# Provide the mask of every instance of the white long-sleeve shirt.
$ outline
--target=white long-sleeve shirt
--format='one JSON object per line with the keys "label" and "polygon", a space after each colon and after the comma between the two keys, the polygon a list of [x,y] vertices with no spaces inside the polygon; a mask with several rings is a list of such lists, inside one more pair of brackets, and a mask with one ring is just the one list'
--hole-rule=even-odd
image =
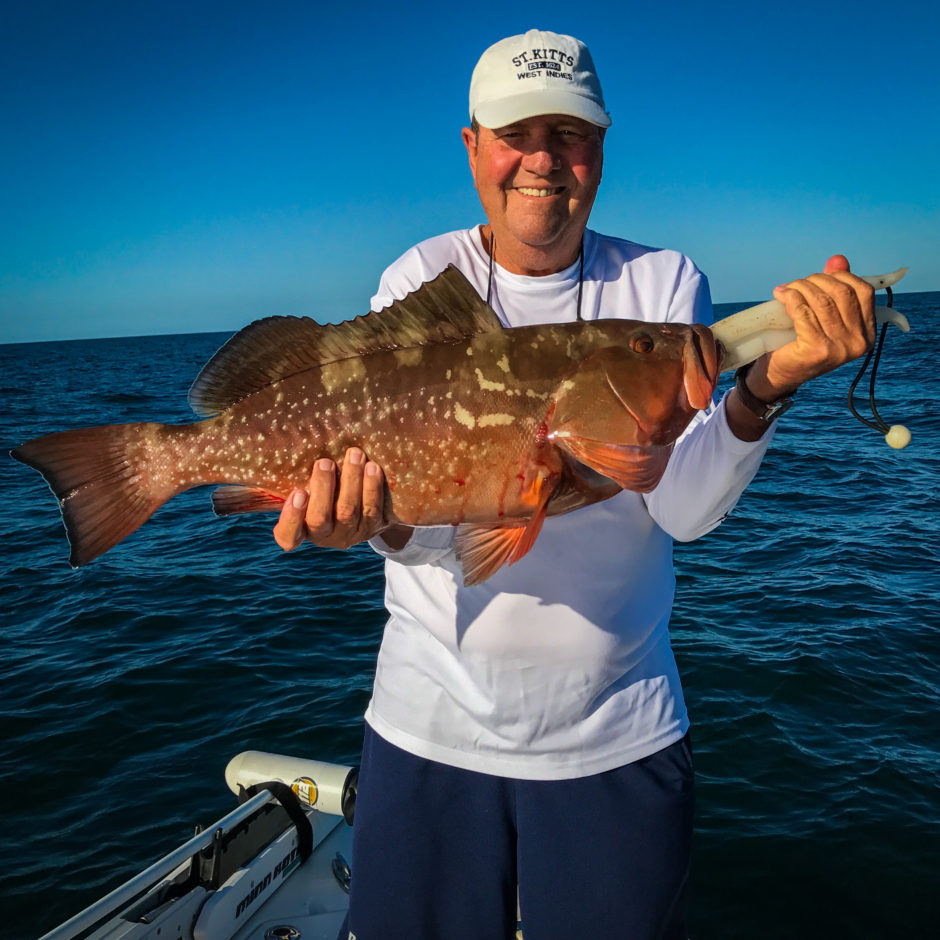
{"label": "white long-sleeve shirt", "polygon": [[[386,605],[390,614],[379,654],[374,691],[365,717],[377,732],[392,743],[419,756],[486,773],[530,779],[559,779],[599,773],[646,756],[680,739],[690,725],[667,629],[675,590],[671,541],[694,539],[711,530],[728,514],[757,470],[772,434],[753,444],[737,439],[728,427],[723,402],[697,417],[677,445],[659,485],[649,494],[628,492],[569,514],[547,518],[535,545],[525,557],[475,587],[465,588],[454,552],[452,527],[418,528],[402,551],[392,552],[379,537],[371,545],[386,558]],[[585,320],[616,317],[660,322],[711,322],[711,303],[706,279],[686,256],[588,232],[585,236],[581,315]],[[416,245],[385,271],[371,308],[378,310],[413,291],[453,262],[486,297],[489,263],[476,228],[445,234]],[[543,278],[514,275],[496,265],[490,302],[505,326],[518,326],[575,320],[580,264]]]}

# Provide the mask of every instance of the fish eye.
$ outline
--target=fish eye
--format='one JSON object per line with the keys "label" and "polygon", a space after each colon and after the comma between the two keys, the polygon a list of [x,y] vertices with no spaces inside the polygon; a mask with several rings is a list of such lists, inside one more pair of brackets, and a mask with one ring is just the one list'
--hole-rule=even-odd
{"label": "fish eye", "polygon": [[652,352],[654,348],[654,340],[648,335],[642,334],[633,338],[631,342],[631,347],[634,352],[644,354]]}

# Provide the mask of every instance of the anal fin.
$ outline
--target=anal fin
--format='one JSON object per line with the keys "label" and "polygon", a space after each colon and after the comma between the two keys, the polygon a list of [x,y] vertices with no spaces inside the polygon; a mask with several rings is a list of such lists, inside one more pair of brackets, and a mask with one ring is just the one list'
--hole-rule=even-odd
{"label": "anal fin", "polygon": [[455,539],[457,555],[462,564],[464,586],[468,587],[481,583],[489,578],[503,565],[509,563],[528,529],[527,525],[510,526],[494,525],[462,525],[458,529]]}
{"label": "anal fin", "polygon": [[236,485],[219,486],[211,495],[213,509],[216,515],[221,516],[258,512],[276,511],[280,512],[284,504],[284,499],[260,488]]}

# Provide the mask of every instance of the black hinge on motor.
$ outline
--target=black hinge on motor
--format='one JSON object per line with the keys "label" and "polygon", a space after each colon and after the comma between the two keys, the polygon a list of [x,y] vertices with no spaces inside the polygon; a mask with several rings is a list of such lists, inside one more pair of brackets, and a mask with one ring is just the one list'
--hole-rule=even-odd
{"label": "black hinge on motor", "polygon": [[313,828],[309,818],[291,787],[280,781],[268,781],[253,785],[247,788],[239,787],[239,804],[244,802],[262,790],[268,790],[277,800],[295,826],[298,837],[298,850],[301,864],[309,858],[313,850]]}
{"label": "black hinge on motor", "polygon": [[358,765],[351,768],[345,780],[341,800],[341,807],[344,820],[350,826],[354,825],[355,803],[356,803],[359,769]]}

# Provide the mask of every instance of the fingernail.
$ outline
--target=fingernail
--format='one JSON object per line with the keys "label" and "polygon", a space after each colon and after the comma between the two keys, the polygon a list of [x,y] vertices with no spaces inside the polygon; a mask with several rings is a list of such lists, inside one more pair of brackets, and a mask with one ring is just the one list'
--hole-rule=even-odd
{"label": "fingernail", "polygon": [[294,508],[299,509],[303,508],[305,506],[307,498],[307,493],[303,490],[295,490],[292,497],[292,504]]}
{"label": "fingernail", "polygon": [[325,471],[333,471],[334,467],[333,461],[328,458],[323,458],[318,460],[316,465],[318,470]]}
{"label": "fingernail", "polygon": [[362,451],[357,448],[353,448],[348,453],[348,457],[351,464],[358,465],[362,463],[364,455]]}
{"label": "fingernail", "polygon": [[375,476],[379,474],[380,470],[379,465],[373,462],[369,462],[366,466],[365,472],[367,476]]}
{"label": "fingernail", "polygon": [[788,285],[786,284],[780,284],[775,287],[774,290],[782,290],[787,289]]}

